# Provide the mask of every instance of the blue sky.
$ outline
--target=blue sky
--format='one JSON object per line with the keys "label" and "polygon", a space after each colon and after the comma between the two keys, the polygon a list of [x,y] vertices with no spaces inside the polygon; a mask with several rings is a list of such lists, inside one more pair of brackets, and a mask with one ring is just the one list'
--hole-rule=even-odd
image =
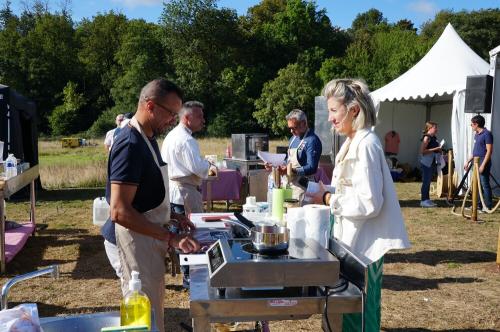
{"label": "blue sky", "polygon": [[[325,8],[333,24],[344,28],[348,28],[358,13],[364,12],[372,8],[376,8],[382,12],[389,22],[395,22],[404,18],[409,19],[418,27],[427,20],[432,19],[439,10],[448,9],[459,11],[463,9],[469,10],[476,10],[484,8],[500,8],[500,0],[390,0],[352,0],[348,1],[342,0],[315,0],[319,9]],[[90,18],[100,12],[105,12],[112,10],[123,13],[129,18],[142,18],[150,22],[157,22],[162,12],[163,2],[168,0],[72,0],[71,7],[72,17],[76,22],[84,18]],[[235,9],[240,16],[246,14],[248,8],[259,3],[259,0],[219,0],[218,7],[225,7]],[[16,13],[20,13],[23,7],[22,3],[27,1],[17,0],[12,0],[12,7]],[[58,10],[59,0],[49,0],[50,10]]]}

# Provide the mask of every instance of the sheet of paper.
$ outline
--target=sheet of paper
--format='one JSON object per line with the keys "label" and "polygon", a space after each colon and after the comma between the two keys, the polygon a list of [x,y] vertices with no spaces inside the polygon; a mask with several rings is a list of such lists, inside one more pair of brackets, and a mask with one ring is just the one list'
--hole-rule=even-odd
{"label": "sheet of paper", "polygon": [[258,155],[261,160],[262,160],[266,163],[268,163],[275,167],[283,165],[286,157],[286,154],[278,154],[261,151],[258,151]]}
{"label": "sheet of paper", "polygon": [[440,142],[440,147],[443,147],[445,143],[445,141],[443,138]]}

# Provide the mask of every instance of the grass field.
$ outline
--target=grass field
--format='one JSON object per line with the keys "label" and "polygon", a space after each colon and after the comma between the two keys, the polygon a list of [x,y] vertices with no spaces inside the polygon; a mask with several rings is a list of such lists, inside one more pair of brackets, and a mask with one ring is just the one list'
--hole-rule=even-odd
{"label": "grass field", "polygon": [[[62,148],[60,141],[40,141],[39,146],[40,174],[42,185],[45,189],[80,188],[97,188],[105,186],[107,171],[107,152],[104,147],[103,140],[88,140],[89,145],[77,148]],[[199,139],[200,151],[202,155],[217,155],[219,160],[223,159],[227,146],[232,141],[228,138]],[[274,152],[277,145],[287,145],[287,141],[274,140],[269,141],[269,149]],[[163,140],[158,140],[160,148]]]}
{"label": "grass field", "polygon": [[[419,207],[419,183],[396,183],[401,206],[412,245],[411,249],[386,254],[382,298],[382,330],[390,331],[500,331],[500,275],[496,270],[495,263],[500,222],[499,212],[490,215],[480,214],[483,223],[473,224],[463,218],[452,215],[445,202],[439,201],[438,208],[424,209]],[[106,258],[98,228],[92,225],[92,200],[105,192],[102,188],[65,188],[68,184],[64,182],[59,189],[45,190],[39,193],[37,204],[37,223],[48,226],[30,239],[26,246],[7,267],[7,273],[0,278],[2,284],[10,277],[35,270],[51,264],[59,264],[62,272],[59,281],[42,277],[21,283],[12,289],[10,295],[10,306],[25,302],[37,302],[41,316],[60,315],[118,310],[120,298],[119,284]],[[169,277],[166,286],[165,310],[167,331],[180,331],[179,322],[190,324],[189,313],[189,294],[182,290],[180,276]],[[275,322],[271,323],[271,331],[320,331],[320,316],[314,316],[307,320]],[[53,165],[69,154],[55,146],[42,142],[41,147],[47,144],[47,151],[40,154],[42,172],[47,169],[46,160],[52,160]],[[18,220],[29,215],[29,205],[25,202],[7,202],[7,213],[9,220]],[[202,144],[202,154],[222,154],[225,148],[225,141],[214,150],[205,150]],[[105,166],[106,155],[100,144],[93,153],[101,156]],[[217,210],[223,209],[224,204],[217,204]],[[63,174],[63,167],[59,166],[58,173]],[[42,174],[42,184],[46,181]]]}

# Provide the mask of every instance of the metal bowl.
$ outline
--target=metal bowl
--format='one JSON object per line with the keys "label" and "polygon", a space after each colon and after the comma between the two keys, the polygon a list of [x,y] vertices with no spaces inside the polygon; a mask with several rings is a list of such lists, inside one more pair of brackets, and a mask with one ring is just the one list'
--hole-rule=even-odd
{"label": "metal bowl", "polygon": [[261,251],[263,250],[268,251],[284,251],[288,249],[290,236],[290,230],[286,227],[274,225],[275,226],[263,225],[257,225],[251,229],[250,235],[253,244],[256,250]]}

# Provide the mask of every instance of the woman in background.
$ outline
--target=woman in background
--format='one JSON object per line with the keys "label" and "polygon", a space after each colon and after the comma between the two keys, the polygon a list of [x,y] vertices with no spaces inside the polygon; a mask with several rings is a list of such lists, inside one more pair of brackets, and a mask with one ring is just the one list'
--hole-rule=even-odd
{"label": "woman in background", "polygon": [[[313,202],[329,205],[335,219],[333,235],[368,265],[368,285],[366,291],[364,319],[365,323],[365,331],[380,331],[381,311],[381,294],[383,263],[383,257],[390,249],[404,249],[410,246],[395,189],[382,146],[377,136],[371,129],[375,124],[375,112],[368,88],[364,82],[351,79],[331,80],[323,89],[323,95],[327,100],[329,114],[328,119],[335,131],[347,138],[337,155],[331,185],[336,188],[334,193],[327,192],[322,185],[319,192],[310,196]],[[361,331],[361,314],[343,314],[343,331]]]}
{"label": "woman in background", "polygon": [[436,204],[430,200],[429,192],[434,168],[442,149],[437,141],[436,135],[438,131],[438,126],[436,122],[427,121],[422,132],[423,134],[420,147],[420,160],[422,171],[421,201],[419,206],[426,208],[436,207]]}

